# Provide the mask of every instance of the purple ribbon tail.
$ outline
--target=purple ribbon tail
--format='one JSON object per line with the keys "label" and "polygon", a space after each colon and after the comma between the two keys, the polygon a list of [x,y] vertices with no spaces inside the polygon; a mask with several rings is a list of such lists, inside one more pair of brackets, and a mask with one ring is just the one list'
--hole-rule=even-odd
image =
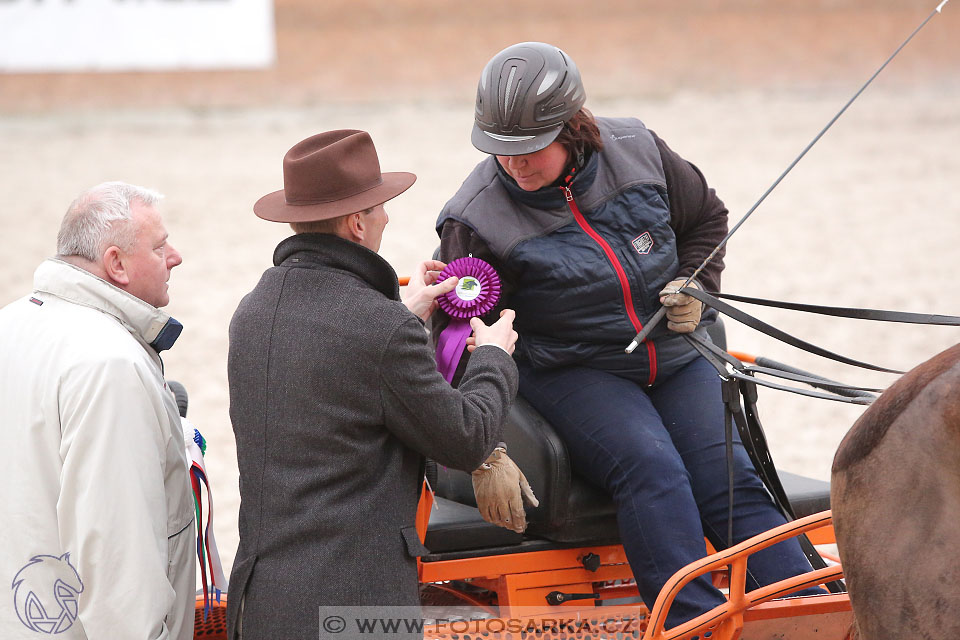
{"label": "purple ribbon tail", "polygon": [[451,318],[449,324],[440,334],[436,351],[437,369],[444,377],[448,383],[452,382],[468,338],[472,331],[468,320],[455,318]]}

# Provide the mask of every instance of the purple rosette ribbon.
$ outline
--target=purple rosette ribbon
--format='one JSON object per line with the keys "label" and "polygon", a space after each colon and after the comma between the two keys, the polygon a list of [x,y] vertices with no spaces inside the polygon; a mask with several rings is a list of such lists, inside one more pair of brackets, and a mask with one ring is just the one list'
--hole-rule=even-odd
{"label": "purple rosette ribbon", "polygon": [[436,282],[441,282],[453,276],[457,277],[459,281],[455,289],[437,298],[438,305],[450,318],[450,323],[441,333],[438,340],[436,356],[438,370],[448,382],[452,381],[468,338],[472,331],[469,322],[471,318],[484,315],[493,309],[500,297],[501,289],[500,278],[496,272],[487,262],[471,256],[457,259],[449,263],[439,276]]}

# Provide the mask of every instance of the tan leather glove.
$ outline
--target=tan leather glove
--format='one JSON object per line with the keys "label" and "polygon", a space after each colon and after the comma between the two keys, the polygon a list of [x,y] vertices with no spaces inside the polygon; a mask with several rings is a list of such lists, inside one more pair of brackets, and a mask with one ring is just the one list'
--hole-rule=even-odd
{"label": "tan leather glove", "polygon": [[497,447],[482,466],[472,473],[472,481],[478,508],[484,520],[502,527],[521,533],[527,528],[523,501],[535,508],[539,503],[524,475],[517,466],[507,455],[503,448]]}
{"label": "tan leather glove", "polygon": [[[667,284],[660,293],[660,301],[667,309],[666,315],[668,329],[680,333],[690,333],[695,330],[700,320],[702,311],[702,303],[689,295],[677,292],[683,287],[685,279],[676,279]],[[695,283],[691,282],[690,286],[698,288]]]}

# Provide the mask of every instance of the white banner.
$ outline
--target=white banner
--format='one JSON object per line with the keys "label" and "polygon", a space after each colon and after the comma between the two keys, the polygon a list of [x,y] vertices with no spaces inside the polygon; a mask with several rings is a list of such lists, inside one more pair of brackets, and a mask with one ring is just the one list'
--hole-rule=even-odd
{"label": "white banner", "polygon": [[0,0],[0,72],[93,71],[241,69],[268,67],[275,61],[275,49],[272,0]]}

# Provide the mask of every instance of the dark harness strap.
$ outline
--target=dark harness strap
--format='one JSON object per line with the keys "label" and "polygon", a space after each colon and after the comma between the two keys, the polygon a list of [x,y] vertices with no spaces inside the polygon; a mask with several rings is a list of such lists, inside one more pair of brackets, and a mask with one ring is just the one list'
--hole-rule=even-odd
{"label": "dark harness strap", "polygon": [[[795,520],[796,516],[774,464],[756,406],[758,398],[757,383],[749,372],[739,372],[733,362],[743,367],[742,363],[712,344],[693,334],[683,334],[689,343],[717,370],[722,380],[722,391],[725,408],[725,440],[727,460],[728,496],[727,546],[733,546],[734,477],[733,468],[733,445],[731,423],[735,423],[743,445],[759,477],[771,495],[777,507],[787,520]],[[802,550],[814,569],[826,568],[826,564],[806,535],[802,534],[797,538]],[[841,583],[833,582],[826,585],[832,594],[846,591]],[[736,376],[729,375],[731,370],[740,374]]]}
{"label": "dark harness strap", "polygon": [[843,307],[836,307],[770,300],[723,293],[712,293],[712,297],[732,300],[762,306],[772,307],[838,317],[879,321],[950,326],[960,326],[960,317],[943,315]]}
{"label": "dark harness strap", "polygon": [[795,337],[744,312],[722,301],[715,296],[699,290],[694,287],[685,287],[679,291],[685,293],[724,314],[758,331],[798,348],[823,357],[847,364],[867,369],[891,373],[904,373],[901,371],[851,359]]}
{"label": "dark harness strap", "polygon": [[788,334],[729,304],[722,302],[721,298],[734,300],[763,306],[786,309],[837,317],[878,321],[947,326],[960,326],[960,317],[943,315],[816,305],[771,300],[720,293],[711,294],[692,287],[686,287],[680,290],[711,307],[752,328],[781,341],[806,351],[840,362],[872,370],[901,374],[901,371],[851,359],[822,348]]}
{"label": "dark harness strap", "polygon": [[[795,519],[794,512],[774,466],[756,408],[757,386],[747,373],[739,380],[729,375],[726,367],[713,351],[716,347],[693,334],[684,334],[688,341],[702,356],[716,368],[722,380],[723,400],[728,414],[736,424],[743,444],[756,470],[764,484],[768,489],[781,512],[789,519]],[[732,442],[728,442],[728,455],[732,455]],[[747,412],[752,419],[747,420]],[[732,482],[730,487],[732,499]]]}
{"label": "dark harness strap", "polygon": [[[786,371],[774,366],[746,366],[739,360],[710,342],[705,341],[693,334],[684,334],[690,344],[716,368],[721,377],[738,379],[754,384],[817,398],[855,404],[871,404],[876,397],[868,391],[883,391],[876,389],[856,386],[838,382],[783,365]],[[833,393],[827,393],[794,387],[757,379],[752,374],[756,372],[768,374],[826,389]],[[765,359],[757,359],[768,365],[780,365],[776,361]]]}

